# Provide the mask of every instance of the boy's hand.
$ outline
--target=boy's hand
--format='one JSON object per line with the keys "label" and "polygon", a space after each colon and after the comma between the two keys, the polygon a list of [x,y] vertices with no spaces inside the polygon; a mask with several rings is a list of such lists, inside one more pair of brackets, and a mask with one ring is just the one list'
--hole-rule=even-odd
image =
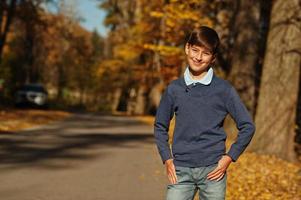
{"label": "boy's hand", "polygon": [[167,172],[168,178],[171,184],[173,184],[177,183],[178,180],[177,179],[175,168],[173,161],[173,159],[169,159],[165,161],[166,170]]}
{"label": "boy's hand", "polygon": [[232,161],[231,157],[227,155],[225,155],[219,160],[218,165],[218,166],[212,171],[207,175],[207,179],[211,180],[215,180],[218,181],[223,178],[224,175],[228,167]]}

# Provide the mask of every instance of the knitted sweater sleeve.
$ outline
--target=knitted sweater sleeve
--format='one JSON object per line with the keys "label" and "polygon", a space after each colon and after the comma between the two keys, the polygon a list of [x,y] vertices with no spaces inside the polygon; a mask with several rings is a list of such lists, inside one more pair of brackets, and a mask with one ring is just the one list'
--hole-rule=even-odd
{"label": "knitted sweater sleeve", "polygon": [[226,106],[227,110],[236,123],[236,128],[239,130],[238,135],[235,142],[231,145],[230,149],[227,154],[231,157],[234,163],[247,147],[251,140],[255,132],[255,126],[250,115],[250,114],[245,106],[241,100],[237,92],[233,86],[231,86],[228,93],[226,102]]}
{"label": "knitted sweater sleeve", "polygon": [[173,117],[174,112],[173,111],[173,107],[174,101],[171,93],[169,87],[167,87],[163,93],[159,105],[157,109],[156,114],[154,125],[154,132],[156,144],[163,163],[164,164],[166,160],[167,160],[173,157],[172,156],[168,142],[169,135],[168,134],[169,129],[170,121]]}

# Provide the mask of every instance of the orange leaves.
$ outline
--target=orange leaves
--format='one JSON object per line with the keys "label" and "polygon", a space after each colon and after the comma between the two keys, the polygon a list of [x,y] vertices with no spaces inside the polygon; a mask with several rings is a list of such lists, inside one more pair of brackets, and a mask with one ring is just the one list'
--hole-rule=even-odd
{"label": "orange leaves", "polygon": [[106,59],[108,60],[104,60],[100,65],[97,71],[97,74],[100,78],[106,71],[115,72],[113,73],[118,73],[118,70],[124,66],[124,62],[122,60],[118,59]]}
{"label": "orange leaves", "polygon": [[32,110],[7,110],[9,111],[2,110],[0,113],[0,131],[14,131],[35,126],[49,123],[57,120],[61,120],[71,115],[70,114],[70,113],[59,111],[54,111]]}
{"label": "orange leaves", "polygon": [[114,56],[116,56],[116,58],[123,59],[125,61],[130,61],[136,59],[139,55],[140,51],[138,47],[132,42],[129,43],[121,44],[119,44],[114,46],[113,51]]}
{"label": "orange leaves", "polygon": [[300,169],[300,165],[295,164],[284,161],[274,156],[266,155],[260,155],[253,153],[244,153],[235,164],[230,165],[228,172],[228,184],[227,199],[233,199],[238,200],[242,199],[247,200],[294,200],[301,199],[300,183],[301,179],[300,174],[298,176],[298,172]]}
{"label": "orange leaves", "polygon": [[[165,18],[165,23],[168,28],[166,29],[171,30],[177,26],[179,30],[183,24],[187,24],[187,22],[192,23],[193,26],[196,27],[201,25],[205,25],[212,26],[212,22],[207,16],[202,13],[200,7],[201,9],[202,4],[206,4],[204,2],[191,0],[182,2],[177,0],[173,0],[175,1],[170,1],[170,3],[163,6],[162,10],[160,11],[152,11],[150,14],[151,17],[160,18]],[[190,6],[193,5],[195,6]]]}
{"label": "orange leaves", "polygon": [[150,11],[150,16],[153,17],[160,18],[164,16],[164,13],[162,12],[156,11],[152,11],[151,13]]}
{"label": "orange leaves", "polygon": [[[127,67],[127,72],[132,74],[137,70],[137,66],[144,68],[144,72],[151,74],[150,78],[163,78],[168,77],[167,80],[179,73],[179,68],[184,64],[184,52],[183,47],[185,34],[195,27],[202,25],[212,25],[211,19],[208,16],[207,4],[215,4],[211,2],[196,0],[185,0],[158,1],[136,0],[133,4],[122,1],[117,1],[114,3],[105,0],[103,4],[108,13],[106,20],[112,29],[107,38],[110,42],[111,49],[109,58],[102,65],[117,63],[122,68]],[[104,73],[104,68],[102,68],[100,73]],[[111,68],[117,68],[114,64]],[[108,68],[111,66],[105,66]]]}

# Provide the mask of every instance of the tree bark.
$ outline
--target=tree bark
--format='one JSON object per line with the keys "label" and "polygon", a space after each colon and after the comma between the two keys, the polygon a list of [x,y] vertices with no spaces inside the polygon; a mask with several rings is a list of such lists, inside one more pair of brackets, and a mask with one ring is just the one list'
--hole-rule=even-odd
{"label": "tree bark", "polygon": [[247,1],[240,1],[238,11],[235,22],[235,26],[234,29],[237,34],[236,36],[232,53],[233,53],[232,61],[231,65],[232,65],[231,71],[228,78],[232,83],[239,93],[242,99],[246,106],[253,116],[255,107],[255,75],[256,69],[258,48],[259,34],[259,21],[260,7],[259,2]]}
{"label": "tree bark", "polygon": [[58,67],[58,71],[57,84],[57,94],[56,98],[59,102],[62,101],[63,101],[63,90],[65,86],[66,82],[65,75],[65,71],[62,65],[63,64],[60,64],[56,67]]}
{"label": "tree bark", "polygon": [[146,86],[143,84],[141,84],[138,88],[137,94],[136,103],[134,111],[134,114],[138,115],[142,115],[145,114],[145,104],[146,100],[145,96],[146,90]]}
{"label": "tree bark", "polygon": [[249,149],[260,153],[269,154],[273,154],[290,161],[294,161],[296,157],[294,149],[295,127],[297,104],[297,98],[299,87],[299,78],[301,59],[301,29],[300,25],[301,13],[300,11],[301,7],[297,0],[286,0],[288,1],[275,0],[272,8],[270,28],[268,36],[267,51],[264,61],[258,104],[255,121],[256,127],[256,132],[252,141]]}
{"label": "tree bark", "polygon": [[[153,66],[152,70],[154,71],[156,75],[153,79],[154,83],[153,86],[150,91],[149,98],[149,103],[148,108],[149,106],[148,112],[149,110],[150,114],[153,114],[157,111],[155,111],[159,105],[160,100],[162,91],[164,86],[164,81],[161,70],[161,56],[159,52],[157,51],[154,52],[153,61]],[[160,21],[160,27],[159,25],[161,36],[162,34],[162,38],[159,38],[158,42],[156,43],[159,45],[164,45],[164,41],[165,40],[161,39],[165,37],[165,28],[166,30],[165,20],[166,16],[163,16]]]}
{"label": "tree bark", "polygon": [[[9,5],[8,10],[7,8],[5,13],[4,9],[5,5],[5,1],[2,1],[1,4],[1,9],[0,7],[1,12],[1,16],[0,31],[0,62],[1,64],[3,50],[6,40],[7,35],[9,31],[10,25],[11,25],[15,10],[16,6],[16,0],[11,0]],[[2,27],[4,27],[3,30],[2,32]],[[5,19],[4,17],[5,14]]]}
{"label": "tree bark", "polygon": [[111,107],[111,112],[114,113],[117,111],[118,105],[119,104],[122,93],[122,88],[116,88],[113,93],[111,101],[112,102]]}
{"label": "tree bark", "polygon": [[148,109],[148,113],[154,115],[156,113],[156,109],[158,108],[160,101],[162,93],[164,86],[163,82],[159,82],[155,84],[151,89],[148,96],[149,98]]}

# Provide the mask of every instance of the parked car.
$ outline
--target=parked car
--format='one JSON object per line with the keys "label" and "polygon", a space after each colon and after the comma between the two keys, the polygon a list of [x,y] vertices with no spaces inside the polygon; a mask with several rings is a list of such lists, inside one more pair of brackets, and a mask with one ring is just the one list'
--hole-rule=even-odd
{"label": "parked car", "polygon": [[28,84],[24,85],[17,90],[15,94],[15,105],[19,107],[22,106],[27,106],[43,108],[47,108],[48,104],[48,93],[44,86],[40,84]]}

